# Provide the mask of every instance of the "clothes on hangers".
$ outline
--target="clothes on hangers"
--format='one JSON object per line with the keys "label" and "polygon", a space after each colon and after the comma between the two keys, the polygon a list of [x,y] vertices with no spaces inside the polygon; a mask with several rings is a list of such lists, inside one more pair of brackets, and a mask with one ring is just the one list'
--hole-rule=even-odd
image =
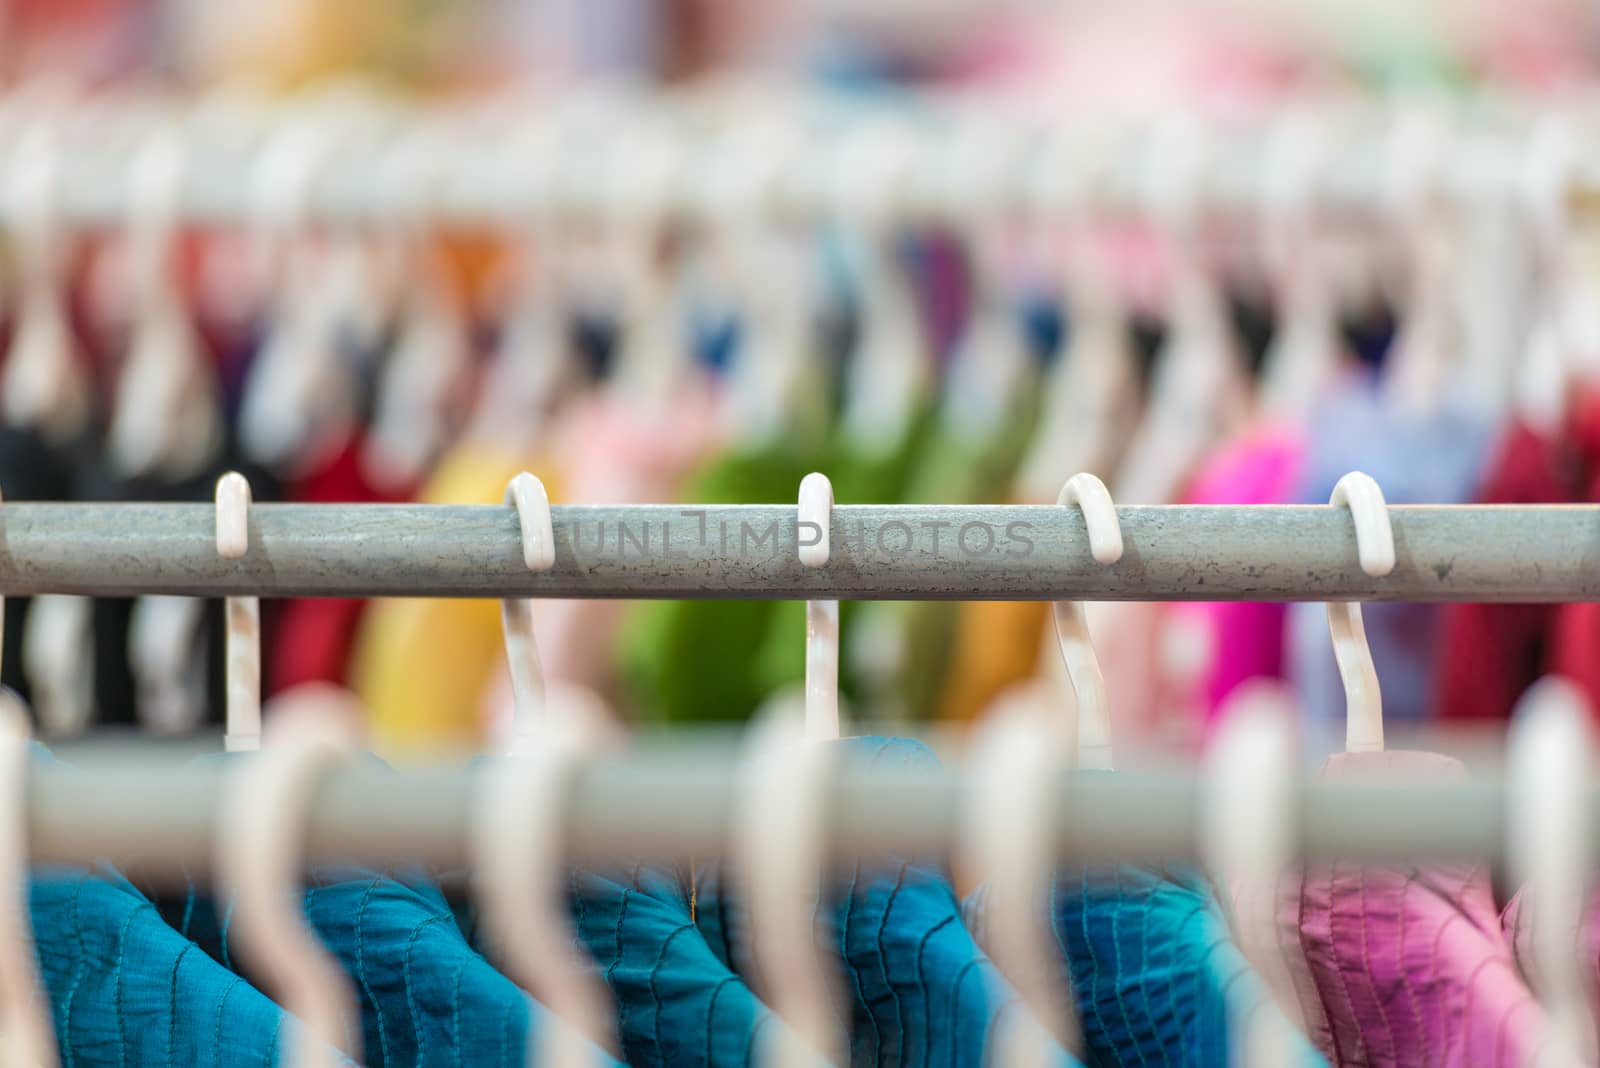
{"label": "clothes on hangers", "polygon": [[[365,1063],[371,1067],[485,1065],[513,1068],[527,1064],[527,1046],[538,1041],[542,1028],[555,1025],[544,1008],[491,965],[468,942],[436,884],[421,871],[400,871],[391,875],[355,867],[326,865],[311,871],[304,897],[306,920],[320,943],[338,960],[358,996]],[[221,965],[236,970],[228,937],[229,906],[193,892],[186,899],[162,902],[163,914]],[[596,1052],[596,1064],[616,1063]]]}
{"label": "clothes on hangers", "polygon": [[[115,870],[37,868],[30,886],[29,905],[44,985],[49,994],[62,1063],[86,1068],[184,1064],[204,1068],[239,1068],[278,1063],[285,1050],[286,1014],[249,983],[228,971],[164,922],[152,904]],[[355,1066],[341,1056],[338,1063]]]}
{"label": "clothes on hangers", "polygon": [[[966,602],[921,601],[913,602],[872,602],[862,607],[858,633],[869,636],[867,647],[843,645],[851,659],[861,662],[868,697],[881,714],[894,714],[910,719],[971,718],[978,712],[970,703],[1032,674],[1035,648],[1010,649],[997,663],[982,657],[988,636],[980,615],[969,627],[962,623],[971,606]],[[936,420],[905,489],[903,501],[919,503],[1003,503],[1008,501],[1042,409],[1039,368],[1031,353],[1002,401],[1003,410],[992,422],[976,427],[953,426],[949,417],[951,383],[947,381]],[[940,551],[958,558],[968,551],[1002,552],[1000,545],[976,538],[964,546],[959,531],[945,532]],[[870,644],[873,629],[894,654],[886,658]],[[979,643],[978,651],[962,653],[962,638]],[[971,674],[955,679],[949,674],[957,664]]]}
{"label": "clothes on hangers", "polygon": [[[28,885],[28,907],[43,988],[48,998],[62,1064],[82,1068],[123,1068],[181,1064],[204,1068],[242,1068],[278,1063],[284,1052],[291,1018],[256,988],[218,963],[182,934],[166,924],[155,905],[120,872],[106,864],[91,868],[35,865]],[[35,743],[33,761],[60,766],[52,753]],[[354,1063],[340,1055],[336,1062],[354,1068]]]}
{"label": "clothes on hangers", "polygon": [[[1544,1034],[1545,1014],[1521,976],[1482,865],[1384,866],[1346,862],[1310,864],[1297,879],[1288,879],[1280,906],[1279,932],[1314,1040],[1334,1065],[1512,1065],[1532,1063]],[[1336,753],[1323,765],[1322,776],[1333,781],[1458,780],[1466,778],[1465,767],[1452,758],[1427,752]]]}
{"label": "clothes on hangers", "polygon": [[[365,1063],[373,1068],[412,1066],[492,1065],[509,1068],[527,1064],[527,1047],[551,1021],[547,1010],[496,969],[470,944],[435,880],[420,867],[381,872],[350,865],[318,865],[309,872],[303,898],[306,921],[320,943],[343,968],[358,998]],[[156,898],[162,917],[224,968],[240,971],[230,949],[229,931],[232,902],[217,900],[191,883],[187,895]],[[198,758],[205,763],[233,761],[237,756],[223,754]]]}
{"label": "clothes on hangers", "polygon": [[[1379,392],[1373,379],[1361,372],[1351,372],[1323,396],[1308,428],[1304,473],[1298,497],[1304,503],[1325,503],[1339,477],[1352,469],[1367,472],[1378,482],[1389,504],[1456,503],[1469,499],[1482,466],[1492,428],[1472,410],[1447,395],[1430,414],[1409,413]],[[1416,724],[1434,708],[1432,681],[1439,652],[1439,607],[1425,604],[1375,603],[1364,609],[1365,626],[1383,691],[1386,721]],[[1289,671],[1312,729],[1331,733],[1345,718],[1345,693],[1327,636],[1326,617],[1321,605],[1303,602],[1289,607]]]}
{"label": "clothes on hangers", "polygon": [[[217,479],[229,470],[244,473],[256,502],[272,502],[281,496],[275,476],[245,458],[230,439],[197,469],[174,477],[158,473],[130,478],[117,471],[107,456],[92,453],[76,474],[72,498],[82,501],[179,501],[212,502]],[[139,681],[135,674],[130,647],[137,598],[96,598],[93,603],[92,646],[96,726],[127,726],[140,724]],[[199,724],[221,724],[224,704],[224,640],[221,602],[209,600],[197,606],[198,625],[191,635],[193,645],[185,662],[187,701],[199,711]],[[270,600],[262,605],[263,642],[271,642],[277,611]]]}
{"label": "clothes on hangers", "polygon": [[[838,1022],[850,1035],[851,1064],[859,1068],[943,1068],[986,1063],[999,1020],[1022,1010],[1020,998],[964,927],[959,902],[944,870],[928,859],[907,856],[856,866],[836,874],[820,894],[816,932],[819,948],[837,966],[847,1015]],[[754,957],[749,917],[723,868],[707,863],[695,871],[696,925],[722,961],[744,976],[752,973]],[[924,744],[907,738],[860,737],[836,741],[842,760],[885,771],[933,766],[937,760]],[[1077,1062],[1057,1046],[1049,1061],[1065,1068]]]}
{"label": "clothes on hangers", "polygon": [[[573,873],[572,898],[578,936],[616,999],[618,1030],[627,1062],[637,1068],[671,1068],[678,1065],[700,1065],[706,1068],[747,1068],[761,1063],[765,1051],[787,1025],[757,998],[748,984],[713,951],[695,921],[695,909],[674,873],[635,865],[624,872],[604,875],[592,872]],[[819,1055],[818,1068],[826,1063]]]}
{"label": "clothes on hangers", "polygon": [[[1225,919],[1208,883],[1196,873],[1175,874],[1129,866],[1056,873],[1052,884],[1050,924],[1061,954],[1063,974],[1076,999],[1089,1065],[1117,1068],[1154,1064],[1223,1068],[1236,1062],[1230,1055],[1230,1020],[1258,1011],[1277,1012],[1262,981],[1233,942]],[[980,944],[988,937],[987,886],[980,886],[961,903],[964,920]],[[1295,1064],[1308,1068],[1326,1063],[1307,1038],[1299,1033]]]}
{"label": "clothes on hangers", "polygon": [[[375,751],[386,758],[401,759],[450,751],[468,753],[481,750],[487,734],[481,715],[485,692],[501,655],[502,629],[497,600],[394,598],[373,603],[363,612],[349,671],[355,691],[368,711],[368,727]],[[418,497],[426,503],[475,503],[501,501],[508,481],[528,466],[529,457],[512,455],[486,445],[463,443],[442,459]],[[564,499],[561,477],[551,472],[541,475],[552,501]]]}
{"label": "clothes on hangers", "polygon": [[[5,501],[60,500],[71,498],[74,472],[81,462],[78,452],[84,446],[79,442],[55,443],[37,430],[0,425],[0,491]],[[4,635],[0,661],[3,665],[0,682],[17,691],[32,708],[31,686],[24,670],[23,644],[32,598],[8,596],[5,601]]]}
{"label": "clothes on hangers", "polygon": [[[271,657],[265,668],[267,697],[302,683],[319,682],[347,685],[357,633],[368,602],[358,598],[295,598],[283,602],[275,641],[262,647]],[[383,491],[372,485],[360,469],[361,438],[353,435],[322,461],[314,464],[308,473],[291,481],[286,488],[286,499],[303,503],[397,503],[411,498],[412,491]]]}
{"label": "clothes on hangers", "polygon": [[[1186,650],[1186,663],[1164,665],[1182,693],[1174,697],[1185,706],[1199,709],[1209,728],[1228,697],[1238,685],[1252,679],[1284,677],[1287,606],[1280,602],[1185,602],[1169,606],[1163,625],[1168,635],[1164,648]],[[1218,447],[1199,467],[1183,496],[1185,504],[1283,504],[1292,502],[1299,485],[1304,447],[1299,434],[1289,427],[1262,422]]]}
{"label": "clothes on hangers", "polygon": [[[1600,694],[1593,653],[1600,638],[1600,615],[1584,604],[1462,604],[1443,605],[1434,714],[1444,722],[1502,722],[1508,720],[1518,698],[1543,674],[1556,672],[1580,684],[1594,703]],[[1532,504],[1593,502],[1600,493],[1600,393],[1589,389],[1574,399],[1565,427],[1556,432],[1542,430],[1521,419],[1513,419],[1503,432],[1473,499],[1480,503]]]}

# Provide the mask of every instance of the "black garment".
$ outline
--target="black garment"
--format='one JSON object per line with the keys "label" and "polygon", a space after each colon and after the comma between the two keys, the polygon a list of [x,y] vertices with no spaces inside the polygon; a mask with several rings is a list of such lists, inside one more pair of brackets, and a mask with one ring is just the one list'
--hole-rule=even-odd
{"label": "black garment", "polygon": [[[52,443],[37,431],[0,426],[0,496],[5,501],[59,501],[73,498],[74,473],[82,461],[84,448],[80,442]],[[22,664],[22,646],[31,600],[25,597],[7,597],[5,604],[3,648],[0,652],[0,683],[10,687],[31,703],[31,695]]]}
{"label": "black garment", "polygon": [[[127,478],[114,471],[107,457],[98,453],[80,465],[73,487],[73,498],[82,501],[133,502],[213,502],[216,482],[227,471],[239,471],[250,483],[254,502],[281,500],[281,487],[275,475],[245,459],[231,441],[222,452],[193,475],[173,481],[156,476]],[[132,598],[97,598],[92,613],[95,725],[100,726],[129,726],[138,724],[136,683],[127,652],[134,604]],[[207,705],[206,723],[222,724],[225,715],[226,667],[223,601],[207,600],[195,654],[205,658]],[[262,602],[263,645],[267,644],[274,602]]]}

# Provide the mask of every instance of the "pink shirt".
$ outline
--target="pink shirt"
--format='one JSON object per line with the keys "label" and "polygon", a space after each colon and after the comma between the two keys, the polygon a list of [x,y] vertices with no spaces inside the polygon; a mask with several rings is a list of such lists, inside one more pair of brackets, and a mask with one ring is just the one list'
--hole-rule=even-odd
{"label": "pink shirt", "polygon": [[[1484,869],[1478,865],[1380,866],[1338,861],[1307,866],[1280,914],[1288,954],[1312,1038],[1335,1065],[1392,1066],[1522,1066],[1533,1062],[1547,1018],[1520,974],[1510,940],[1504,935]],[[1321,772],[1326,780],[1460,780],[1466,775],[1459,761],[1434,753],[1398,751],[1332,755]]]}
{"label": "pink shirt", "polygon": [[[1186,706],[1198,710],[1209,733],[1224,702],[1238,685],[1252,678],[1284,678],[1286,607],[1283,603],[1225,602],[1189,602],[1170,605],[1164,626],[1167,633],[1165,662],[1173,668],[1174,680]],[[1293,500],[1302,469],[1303,446],[1299,435],[1286,427],[1262,424],[1221,447],[1206,460],[1191,481],[1182,504],[1282,504]]]}

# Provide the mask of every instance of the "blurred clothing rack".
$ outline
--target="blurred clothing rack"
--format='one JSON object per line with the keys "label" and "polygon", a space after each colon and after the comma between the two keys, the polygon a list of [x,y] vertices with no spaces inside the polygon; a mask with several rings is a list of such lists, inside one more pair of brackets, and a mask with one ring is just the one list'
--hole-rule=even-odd
{"label": "blurred clothing rack", "polygon": [[802,533],[809,545],[821,532],[799,527],[795,505],[553,507],[555,568],[535,574],[524,565],[516,513],[505,506],[263,504],[250,509],[249,552],[239,560],[223,560],[215,549],[215,507],[202,504],[0,504],[0,594],[259,596],[401,596],[730,599],[1233,600],[1355,600],[1537,602],[1600,600],[1600,506],[1391,506],[1397,563],[1392,575],[1370,578],[1358,566],[1355,529],[1348,510],[1329,506],[1167,506],[1118,508],[1126,552],[1118,565],[1102,566],[1091,558],[1081,512],[1054,506],[839,506],[832,511],[830,563],[815,569],[801,565],[796,553]]}
{"label": "blurred clothing rack", "polygon": [[[35,863],[107,861],[137,869],[140,878],[176,881],[208,869],[225,764],[186,764],[135,750],[116,750],[73,767],[46,764],[30,770],[27,831]],[[573,863],[614,864],[620,856],[665,862],[724,853],[738,805],[739,759],[733,745],[679,742],[653,751],[647,747],[585,765],[566,800],[568,849]],[[1504,853],[1506,786],[1486,776],[1467,782],[1305,782],[1298,787],[1297,840],[1305,856],[1355,855],[1375,860],[1480,859]],[[380,866],[420,862],[447,870],[466,867],[476,772],[435,766],[399,771],[357,761],[332,773],[317,791],[308,819],[307,862],[340,861]],[[1201,785],[1194,774],[1163,771],[1114,775],[1061,775],[1057,836],[1061,859],[1097,863],[1194,857]],[[899,770],[845,764],[832,787],[830,845],[839,858],[947,854],[959,831],[965,786],[957,771]],[[1590,789],[1590,807],[1600,816],[1600,788]]]}
{"label": "blurred clothing rack", "polygon": [[[17,93],[0,103],[0,158],[15,166],[39,131],[59,155],[57,208],[64,223],[87,228],[122,225],[129,214],[129,168],[143,145],[161,135],[183,147],[183,172],[175,207],[180,218],[201,225],[250,223],[263,215],[263,184],[291,182],[297,221],[356,226],[409,217],[463,227],[521,225],[541,211],[591,221],[639,216],[695,224],[756,217],[790,221],[842,218],[872,223],[959,223],[999,211],[1058,213],[1089,205],[1097,210],[1163,211],[1163,197],[1181,196],[1184,211],[1250,210],[1274,199],[1286,165],[1306,170],[1304,199],[1293,206],[1336,214],[1392,214],[1422,194],[1442,204],[1506,205],[1527,194],[1529,148],[1542,116],[1564,115],[1577,146],[1558,180],[1572,203],[1600,200],[1600,162],[1592,148],[1600,108],[1584,100],[1551,108],[1510,100],[1432,111],[1408,125],[1405,112],[1366,102],[1286,111],[1283,122],[1067,124],[1004,100],[988,108],[981,99],[927,103],[911,109],[790,98],[656,101],[583,97],[422,110],[382,101],[338,97],[254,108],[226,103],[52,106]],[[1297,121],[1314,132],[1317,152],[1288,165],[1277,133]],[[1397,141],[1425,143],[1415,151],[1396,151]]]}

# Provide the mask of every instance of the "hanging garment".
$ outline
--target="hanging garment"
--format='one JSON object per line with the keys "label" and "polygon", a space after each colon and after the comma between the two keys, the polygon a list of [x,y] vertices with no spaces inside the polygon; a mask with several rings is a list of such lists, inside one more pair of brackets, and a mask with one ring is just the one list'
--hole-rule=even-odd
{"label": "hanging garment", "polygon": [[[712,395],[699,375],[691,375],[663,402],[640,404],[617,383],[582,396],[564,410],[561,422],[551,436],[551,445],[566,493],[557,503],[600,505],[629,504],[677,499],[681,484],[690,470],[703,463],[721,430]],[[586,598],[543,601],[537,615],[540,654],[547,678],[606,693],[615,687],[615,650],[628,606],[622,600]],[[624,557],[656,551],[625,542],[615,523],[607,530],[574,528],[578,552]],[[503,691],[499,719],[509,720],[510,693]],[[679,530],[693,520],[680,516]],[[649,546],[650,533],[644,532],[644,545]]]}
{"label": "hanging garment", "polygon": [[[280,498],[278,481],[270,472],[248,461],[234,442],[228,439],[198,469],[177,477],[155,473],[129,478],[118,472],[108,455],[90,455],[75,477],[73,499],[88,502],[213,502],[216,480],[227,471],[239,471],[249,480],[254,502],[270,502]],[[133,667],[130,647],[137,600],[129,598],[95,598],[93,605],[92,644],[96,725],[136,725],[143,722],[139,706],[140,682]],[[211,600],[199,607],[200,622],[194,633],[189,683],[203,712],[203,723],[221,724],[225,702],[223,603]],[[276,606],[270,599],[261,606],[263,642],[269,645],[275,634]]]}
{"label": "hanging garment", "polygon": [[[1253,678],[1282,678],[1285,665],[1284,633],[1288,607],[1282,602],[1181,602],[1166,608],[1163,649],[1184,651],[1181,664],[1163,663],[1163,669],[1178,676],[1173,685],[1184,690],[1183,704],[1200,709],[1209,727],[1235,687]],[[1260,424],[1215,450],[1201,465],[1190,482],[1182,504],[1283,504],[1292,501],[1300,480],[1303,445],[1299,433],[1284,425]]]}
{"label": "hanging garment", "polygon": [[[1538,912],[1530,907],[1525,891],[1518,890],[1501,913],[1501,927],[1510,943],[1520,973],[1531,985],[1535,985],[1537,975],[1532,940],[1534,929],[1538,921]],[[1575,933],[1586,968],[1591,996],[1590,1013],[1600,1014],[1600,892],[1591,893],[1581,924],[1581,930]]]}
{"label": "hanging garment", "polygon": [[[1442,720],[1505,722],[1524,691],[1546,673],[1559,673],[1580,684],[1593,702],[1600,700],[1600,678],[1595,675],[1593,648],[1600,637],[1600,618],[1588,604],[1460,604],[1443,605],[1435,713]],[[1600,499],[1600,408],[1592,395],[1576,405],[1566,428],[1558,433],[1547,433],[1518,418],[1511,422],[1503,434],[1473,499],[1481,503],[1516,504],[1573,503]]]}
{"label": "hanging garment", "polygon": [[[284,1053],[290,1018],[258,990],[223,967],[163,921],[154,904],[114,868],[35,866],[29,886],[29,907],[42,984],[49,996],[62,1065],[72,1068],[164,1068],[179,1064],[196,1068],[242,1068],[276,1064]],[[34,745],[33,761],[60,766],[47,749]]]}
{"label": "hanging garment", "polygon": [[[951,1068],[986,1063],[998,1020],[1021,1010],[1021,1001],[963,926],[958,899],[941,868],[920,858],[904,858],[883,866],[859,865],[837,876],[836,888],[818,908],[817,937],[822,950],[838,963],[849,1018],[838,1021],[850,1034],[851,1064],[864,1068]],[[695,871],[696,923],[719,958],[742,975],[754,974],[754,955],[748,914],[722,868],[708,863]],[[841,758],[878,770],[894,771],[932,766],[936,760],[924,744],[910,739],[866,737],[842,740]],[[1056,1046],[1051,1061],[1066,1068],[1075,1061]]]}
{"label": "hanging garment", "polygon": [[[72,495],[73,471],[83,463],[79,453],[87,447],[81,440],[56,444],[38,430],[0,426],[0,494],[6,502],[68,500]],[[32,708],[31,694],[23,668],[23,640],[31,598],[8,596],[5,600],[1,683],[17,691]]]}
{"label": "hanging garment", "polygon": [[[359,999],[365,1060],[372,1068],[474,1065],[519,1068],[526,1063],[526,1049],[549,1023],[549,1013],[471,947],[436,884],[417,871],[392,876],[354,867],[327,865],[312,870],[304,897],[306,918],[320,942],[343,967]],[[212,898],[192,892],[185,898],[162,903],[168,919],[226,968],[235,968],[228,935],[230,904],[218,909]],[[597,1064],[609,1063],[596,1049]]]}
{"label": "hanging garment", "polygon": [[[1317,1003],[1301,1002],[1315,1041],[1335,1065],[1406,1066],[1515,1066],[1531,1063],[1546,1024],[1543,1011],[1520,976],[1483,867],[1435,864],[1421,869],[1332,862],[1311,865],[1288,885],[1290,896],[1280,910],[1280,933],[1291,967],[1301,970],[1299,991],[1313,991]],[[1462,781],[1466,773],[1460,762],[1431,752],[1334,753],[1323,766],[1322,778],[1335,781]]]}
{"label": "hanging garment", "polygon": [[113,869],[88,870],[53,866],[36,869],[30,888],[30,910],[43,983],[50,996],[62,1064],[79,1068],[166,1068],[175,1064],[201,1068],[243,1068],[280,1063],[288,1035],[286,1014],[250,984],[221,966],[164,922],[150,901]]}
{"label": "hanging garment", "polygon": [[[910,477],[934,426],[934,408],[929,397],[924,397],[913,405],[911,415],[899,439],[882,452],[865,449],[837,434],[824,461],[816,469],[828,474],[838,503],[897,503],[903,500]],[[803,601],[769,601],[771,616],[765,641],[754,662],[756,686],[763,697],[804,681],[806,607]],[[840,654],[850,649],[860,611],[867,610],[867,602],[840,602]],[[840,691],[849,699],[860,693],[859,664],[842,654],[840,666]],[[862,539],[864,532],[841,527],[835,534],[840,543]]]}
{"label": "hanging garment", "polygon": [[[751,600],[701,601],[651,601],[636,605],[625,622],[619,653],[619,668],[629,700],[644,718],[673,722],[704,720],[741,720],[768,695],[771,680],[760,659],[777,615],[776,602]],[[821,435],[797,432],[772,443],[719,456],[688,480],[685,492],[690,502],[710,504],[786,501],[794,498],[801,480],[813,470],[826,469]],[[707,543],[725,545],[730,554],[776,554],[796,552],[793,542],[785,543],[775,529],[764,531],[747,526],[706,529]],[[716,649],[717,670],[706,670],[704,652]],[[803,656],[804,642],[793,644],[794,656]],[[693,525],[692,515],[682,521]]]}
{"label": "hanging garment", "polygon": [[[627,1062],[635,1068],[755,1068],[763,1062],[764,1049],[786,1025],[753,994],[749,986],[711,948],[695,923],[695,909],[675,875],[658,869],[635,867],[629,873],[608,876],[587,872],[575,874],[571,891],[579,936],[616,1000],[618,1033]],[[827,1064],[819,1055],[818,1068]]]}
{"label": "hanging garment", "polygon": [[[359,1001],[364,1059],[372,1068],[477,1065],[517,1068],[527,1063],[525,1050],[549,1019],[547,1011],[486,961],[469,943],[437,884],[424,871],[413,869],[388,874],[348,865],[320,865],[310,870],[304,894],[305,918],[319,941],[345,971]],[[232,902],[220,902],[190,884],[188,894],[160,899],[161,912],[178,932],[190,939],[226,969],[239,970],[230,950],[229,927]],[[236,758],[220,753],[197,758],[197,764],[214,764]]]}
{"label": "hanging garment", "polygon": [[[1352,374],[1325,395],[1309,426],[1301,501],[1325,504],[1337,480],[1350,470],[1366,471],[1380,484],[1389,503],[1455,503],[1469,499],[1479,476],[1490,427],[1463,406],[1444,398],[1430,415],[1411,414],[1383,396],[1365,374]],[[1382,679],[1386,721],[1411,724],[1427,716],[1434,706],[1432,688],[1438,644],[1439,608],[1433,604],[1375,603],[1364,608],[1364,620],[1378,675]],[[1308,722],[1330,735],[1342,733],[1346,699],[1328,638],[1325,610],[1320,604],[1304,603],[1290,606],[1290,673],[1299,691]]]}
{"label": "hanging garment", "polygon": [[[1004,669],[976,654],[962,655],[959,641],[983,629],[962,626],[968,603],[944,601],[882,602],[865,604],[860,625],[865,639],[843,647],[852,660],[864,661],[862,676],[878,676],[868,687],[875,713],[898,711],[911,718],[972,718],[980,710],[978,706],[952,703],[951,694],[973,702],[1029,677],[1036,665],[1037,646],[1031,643],[1003,658]],[[1005,414],[977,438],[955,427],[935,424],[903,496],[906,503],[950,503],[995,504],[1011,500],[1012,487],[1043,408],[1038,366],[1029,363],[1005,401]],[[940,540],[939,554],[955,560],[1023,551],[1024,547],[1003,532],[987,526],[977,531],[946,530]],[[895,652],[872,671],[866,670],[876,655],[873,638],[892,634]],[[917,551],[933,552],[932,532],[916,531],[910,536]],[[952,666],[958,664],[982,678],[951,678]]]}
{"label": "hanging garment", "polygon": [[[359,993],[367,1063],[376,1066],[520,1066],[549,1017],[547,1012],[476,952],[477,914],[469,901],[454,911],[432,881],[417,871],[391,876],[352,867],[326,866],[313,870],[305,897],[306,916],[321,943],[337,958]],[[741,1068],[759,1063],[763,1045],[782,1024],[710,950],[693,923],[691,907],[672,877],[638,867],[625,877],[576,872],[571,885],[579,953],[589,957],[617,1000],[616,1034],[629,1065]],[[225,965],[232,967],[227,935],[228,910],[194,892],[163,904],[170,920]]]}
{"label": "hanging garment", "polygon": [[[367,602],[359,598],[293,598],[283,603],[276,640],[266,647],[271,656],[267,668],[267,696],[306,682],[348,683],[352,651]],[[361,463],[362,437],[356,433],[286,486],[287,499],[302,503],[393,503],[409,499],[413,488],[379,490],[364,474]]]}
{"label": "hanging garment", "polygon": [[[475,599],[391,599],[375,601],[363,614],[357,635],[350,670],[353,688],[369,711],[368,725],[374,749],[384,757],[400,759],[451,751],[479,751],[486,735],[480,711],[491,676],[502,657],[503,635],[498,601]],[[529,458],[477,443],[462,443],[443,458],[418,498],[426,503],[480,504],[501,502],[508,481],[527,466]],[[562,500],[562,484],[548,472],[540,475],[553,501]]]}
{"label": "hanging garment", "polygon": [[[1052,889],[1051,923],[1083,1031],[1086,1064],[1100,1068],[1124,1068],[1154,1064],[1222,1068],[1235,1063],[1229,1056],[1230,1021],[1269,1006],[1267,989],[1235,944],[1208,884],[1192,872],[1177,876],[1130,866],[1055,874]],[[963,901],[962,916],[981,945],[988,938],[987,886],[981,886]],[[1307,1039],[1299,1035],[1294,1063],[1305,1068],[1327,1064]]]}

